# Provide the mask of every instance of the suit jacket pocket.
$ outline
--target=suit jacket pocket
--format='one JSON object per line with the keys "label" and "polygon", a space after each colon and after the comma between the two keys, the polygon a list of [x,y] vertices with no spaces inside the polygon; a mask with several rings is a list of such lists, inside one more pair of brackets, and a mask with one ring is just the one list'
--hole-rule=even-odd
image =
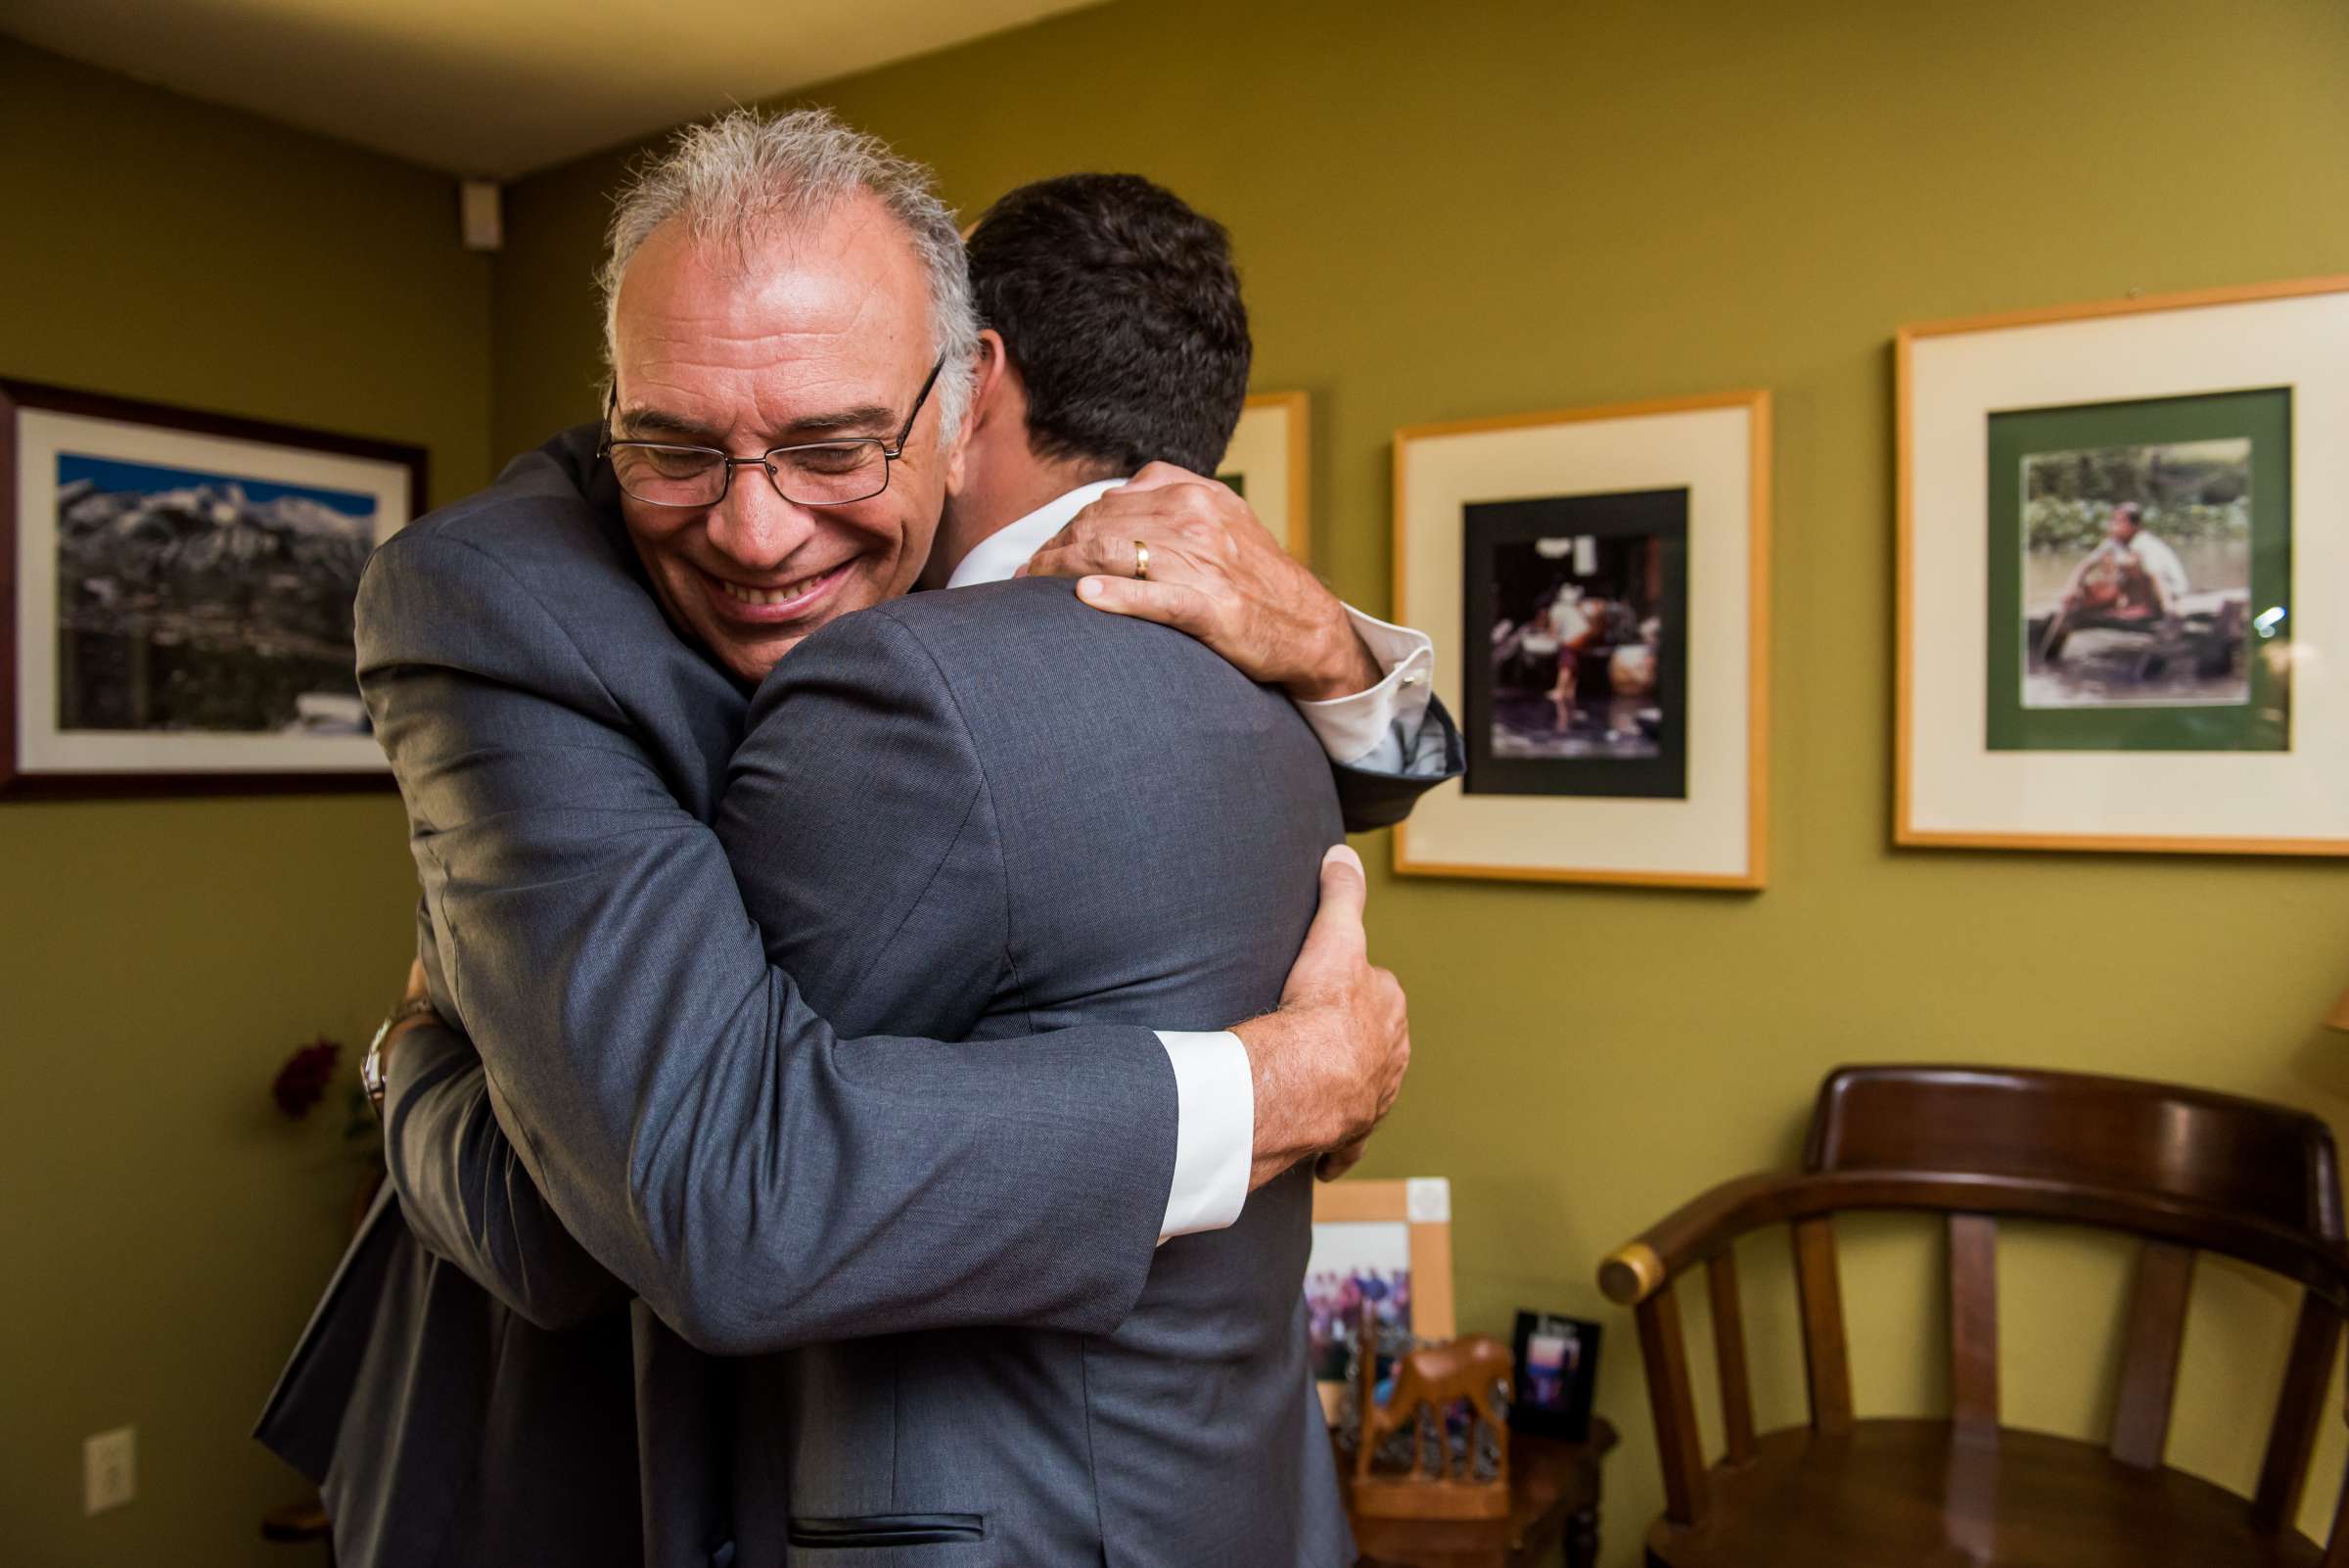
{"label": "suit jacket pocket", "polygon": [[998,1560],[983,1513],[935,1512],[831,1518],[794,1517],[787,1530],[793,1568],[990,1568]]}

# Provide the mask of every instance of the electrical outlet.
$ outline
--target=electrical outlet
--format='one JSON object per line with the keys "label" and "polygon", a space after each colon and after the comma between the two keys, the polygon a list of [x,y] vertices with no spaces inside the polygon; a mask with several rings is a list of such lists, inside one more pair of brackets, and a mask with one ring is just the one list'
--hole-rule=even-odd
{"label": "electrical outlet", "polygon": [[132,1502],[136,1488],[136,1428],[127,1426],[85,1438],[83,1456],[85,1514],[92,1515]]}

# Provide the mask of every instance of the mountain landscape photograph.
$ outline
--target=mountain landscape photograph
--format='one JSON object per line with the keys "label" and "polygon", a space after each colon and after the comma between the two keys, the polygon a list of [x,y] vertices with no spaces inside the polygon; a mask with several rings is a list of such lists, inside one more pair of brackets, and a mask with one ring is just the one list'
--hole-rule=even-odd
{"label": "mountain landscape photograph", "polygon": [[57,459],[58,726],[61,731],[157,731],[327,735],[366,732],[354,677],[353,606],[359,576],[376,538],[378,500],[372,495],[61,452]]}

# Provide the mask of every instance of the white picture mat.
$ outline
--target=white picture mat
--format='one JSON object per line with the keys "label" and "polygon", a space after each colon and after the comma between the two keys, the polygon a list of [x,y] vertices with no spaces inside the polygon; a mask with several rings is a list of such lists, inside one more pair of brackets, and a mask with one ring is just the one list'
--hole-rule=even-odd
{"label": "white picture mat", "polygon": [[1434,688],[1455,715],[1464,715],[1462,662],[1486,649],[1484,627],[1470,638],[1462,624],[1464,505],[1476,502],[1686,487],[1688,492],[1686,799],[1681,800],[1469,795],[1455,779],[1423,796],[1405,830],[1409,866],[1738,878],[1753,867],[1749,801],[1752,468],[1753,410],[1738,405],[1409,438],[1400,508],[1405,530],[1400,620],[1428,633],[1440,650]]}
{"label": "white picture mat", "polygon": [[[2349,293],[1918,337],[1911,346],[1911,526],[1908,623],[1911,674],[1907,830],[1917,833],[2349,840],[2349,690],[2331,666],[2341,655],[2340,596],[2349,583]],[[1996,412],[2281,387],[2292,387],[2291,751],[2282,753],[1991,752],[1986,743],[1988,418]]]}
{"label": "white picture mat", "polygon": [[1409,1224],[1402,1221],[1314,1222],[1307,1274],[1308,1281],[1324,1274],[1346,1276],[1411,1271]]}
{"label": "white picture mat", "polygon": [[1297,539],[1295,520],[1291,519],[1293,423],[1301,411],[1286,401],[1263,401],[1244,408],[1218,471],[1244,475],[1244,498],[1284,549],[1296,553]]}
{"label": "white picture mat", "polygon": [[25,774],[167,771],[237,772],[301,771],[381,772],[388,763],[373,736],[216,735],[185,733],[59,731],[56,722],[58,559],[56,528],[57,458],[64,453],[222,474],[233,477],[367,493],[377,498],[377,541],[408,523],[410,471],[402,464],[27,407],[18,412],[18,521],[19,768]]}

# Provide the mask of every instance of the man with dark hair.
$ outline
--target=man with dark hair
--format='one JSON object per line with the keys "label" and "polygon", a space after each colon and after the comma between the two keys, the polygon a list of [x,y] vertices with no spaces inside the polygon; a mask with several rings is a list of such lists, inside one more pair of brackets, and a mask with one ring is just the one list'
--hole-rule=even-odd
{"label": "man with dark hair", "polygon": [[[963,587],[1027,570],[1068,576],[1100,565],[1101,539],[1126,530],[1163,564],[1191,552],[1237,565],[1230,530],[1192,528],[1174,501],[1219,465],[1245,402],[1253,344],[1225,229],[1141,175],[1081,173],[1036,182],[1003,196],[968,235],[971,279],[982,326],[962,481],[951,486],[922,583]],[[1445,768],[1443,725],[1428,723],[1433,648],[1424,635],[1347,609],[1353,630],[1384,669],[1393,711],[1365,725],[1356,702],[1299,698],[1297,706],[1332,752],[1361,770],[1357,797],[1372,777],[1404,778],[1399,803]],[[1151,600],[1153,618],[1196,632],[1205,628],[1205,609],[1180,586],[1155,582],[1137,544],[1130,578],[1087,579],[1087,602],[1122,610]],[[1258,552],[1246,564],[1293,574],[1292,582],[1253,581],[1253,598],[1269,615],[1313,604],[1312,574],[1276,552]],[[1092,530],[1086,541],[1072,536],[1078,523]]]}
{"label": "man with dark hair", "polygon": [[[1148,464],[1171,455],[1212,470],[1243,407],[1250,351],[1245,313],[1221,229],[1135,176],[1080,175],[1014,191],[983,219],[969,243],[983,327],[963,461],[931,560],[954,591],[912,595],[834,623],[783,662],[757,698],[716,823],[750,911],[811,1003],[849,1031],[986,1039],[1052,1023],[1151,1018],[1200,1030],[1281,999],[1285,957],[1311,915],[1314,866],[1340,827],[1326,764],[1296,711],[1185,636],[1087,610],[1053,579],[1008,580],[1064,523],[1138,468],[1143,494],[1190,482]],[[786,1483],[735,1493],[737,1540],[815,1545],[849,1533],[874,1546],[990,1540],[997,1562],[1340,1568],[1354,1559],[1312,1371],[1302,1278],[1311,1244],[1313,1169],[1309,1161],[1256,1188],[1235,1224],[1160,1246],[1129,1313],[1106,1331],[947,1327],[875,1342],[822,1343],[737,1363],[737,1466]],[[871,870],[867,835],[894,847],[886,870]]]}
{"label": "man with dark hair", "polygon": [[1251,357],[1251,336],[1223,226],[1138,175],[1083,173],[1034,183],[1006,195],[988,210],[966,244],[980,322],[1007,346],[1026,392],[1028,441],[1042,459],[1076,459],[1126,476],[1156,460],[1213,474],[1227,444],[1246,394]]}

